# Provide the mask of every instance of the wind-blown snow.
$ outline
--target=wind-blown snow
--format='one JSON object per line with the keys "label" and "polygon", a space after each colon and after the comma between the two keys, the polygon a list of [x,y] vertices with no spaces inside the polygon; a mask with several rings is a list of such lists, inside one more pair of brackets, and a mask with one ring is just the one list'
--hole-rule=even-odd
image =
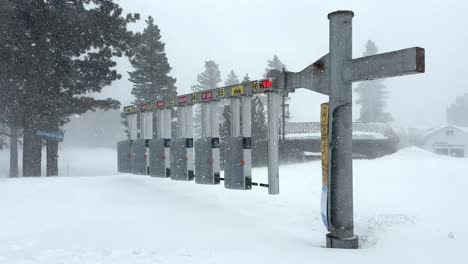
{"label": "wind-blown snow", "polygon": [[[468,204],[468,160],[439,156],[415,148],[411,148],[377,160],[358,160],[354,162],[355,202],[355,228],[361,242],[361,248],[357,250],[324,249],[326,231],[321,222],[320,211],[321,167],[319,162],[280,166],[281,192],[280,196],[268,196],[265,188],[259,188],[249,191],[231,191],[219,186],[206,186],[136,175],[116,175],[115,154],[112,150],[92,150],[68,151],[65,160],[62,154],[61,166],[67,164],[69,170],[63,175],[89,175],[91,166],[96,166],[100,174],[112,176],[0,179],[0,263],[37,263],[41,264],[74,263],[263,263],[337,263],[342,260],[351,263],[465,263],[468,258]],[[266,168],[253,170],[254,181],[265,181]],[[2,158],[6,153],[0,152]]]}

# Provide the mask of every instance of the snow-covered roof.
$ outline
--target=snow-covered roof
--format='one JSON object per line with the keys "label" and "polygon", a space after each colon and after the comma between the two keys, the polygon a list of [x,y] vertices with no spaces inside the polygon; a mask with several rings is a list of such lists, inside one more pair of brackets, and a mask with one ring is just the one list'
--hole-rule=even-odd
{"label": "snow-covered roof", "polygon": [[467,133],[468,133],[468,127],[454,126],[452,126],[463,131]]}
{"label": "snow-covered roof", "polygon": [[[353,122],[353,138],[356,139],[394,139],[398,138],[390,125],[391,124],[380,122]],[[285,129],[286,131],[286,138],[291,139],[318,139],[321,137],[320,126],[320,122],[288,122]]]}
{"label": "snow-covered roof", "polygon": [[449,127],[457,129],[462,131],[466,133],[468,133],[468,127],[455,126],[451,125],[442,125],[444,126],[440,126],[428,129],[422,133],[422,138],[424,139],[433,134],[443,129],[449,128]]}

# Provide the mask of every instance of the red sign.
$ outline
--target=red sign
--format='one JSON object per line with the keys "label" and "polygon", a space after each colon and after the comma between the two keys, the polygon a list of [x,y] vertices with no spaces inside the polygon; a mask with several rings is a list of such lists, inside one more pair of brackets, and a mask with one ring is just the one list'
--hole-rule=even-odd
{"label": "red sign", "polygon": [[213,98],[213,94],[212,91],[206,91],[208,92],[203,92],[202,95],[202,100],[211,100]]}
{"label": "red sign", "polygon": [[263,88],[271,88],[272,86],[272,81],[270,80],[261,80],[260,83],[260,87]]}
{"label": "red sign", "polygon": [[183,97],[178,97],[178,104],[185,104],[187,100],[186,96],[181,96]]}
{"label": "red sign", "polygon": [[157,107],[159,108],[161,108],[165,107],[165,102],[166,101],[162,100],[157,102]]}
{"label": "red sign", "polygon": [[139,110],[142,111],[142,112],[147,110],[148,109],[148,105],[145,103],[139,105]]}

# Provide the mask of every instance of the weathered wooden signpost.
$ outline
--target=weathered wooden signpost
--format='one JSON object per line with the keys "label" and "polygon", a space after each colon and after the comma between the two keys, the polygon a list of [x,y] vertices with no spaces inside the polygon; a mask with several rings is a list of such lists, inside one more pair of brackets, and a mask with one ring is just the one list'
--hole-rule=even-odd
{"label": "weathered wooden signpost", "polygon": [[[326,245],[330,248],[358,248],[358,237],[354,234],[353,213],[352,107],[352,82],[421,73],[425,72],[425,56],[424,49],[418,47],[354,59],[352,57],[352,25],[353,11],[336,11],[328,15],[330,25],[329,46],[329,53],[300,72],[279,71],[273,70],[268,73],[268,79],[261,80],[184,95],[174,98],[165,98],[151,104],[151,110],[156,112],[158,119],[158,132],[156,138],[149,140],[149,174],[158,177],[170,177],[180,180],[194,180],[200,184],[217,184],[224,180],[226,188],[248,190],[254,185],[268,187],[269,194],[279,194],[279,168],[278,155],[280,95],[301,88],[308,89],[329,96],[329,102],[321,105],[322,161],[322,218],[329,232],[326,236]],[[251,97],[264,92],[268,96],[268,184],[252,183],[251,166],[251,126],[250,121]],[[220,178],[219,159],[219,129],[215,111],[217,101],[230,99],[232,116],[232,137],[221,143],[229,145],[224,172],[224,178]],[[141,114],[142,110],[134,106],[125,107],[128,118],[130,136],[131,140],[119,143],[119,171],[126,172],[131,171],[132,163],[127,160],[128,153],[140,152],[140,157],[145,148],[138,148],[139,144],[133,144],[142,138],[138,131],[136,114]],[[183,125],[192,121],[191,105],[203,103],[203,137],[195,143],[195,164],[193,167],[193,138],[192,127]],[[178,138],[171,140],[171,109],[177,107],[179,114],[179,125]],[[140,122],[144,126],[152,119],[148,117],[146,122]],[[139,130],[145,131],[145,126]]]}

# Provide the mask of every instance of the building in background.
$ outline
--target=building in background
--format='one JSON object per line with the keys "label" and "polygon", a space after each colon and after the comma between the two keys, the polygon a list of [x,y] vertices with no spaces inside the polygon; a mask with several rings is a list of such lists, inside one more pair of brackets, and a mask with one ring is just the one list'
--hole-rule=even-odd
{"label": "building in background", "polygon": [[[389,123],[379,122],[353,122],[353,156],[356,158],[375,158],[395,153],[399,146],[400,138]],[[321,143],[320,122],[288,122],[286,125],[286,137],[284,141],[280,141],[280,152],[281,160],[294,160],[299,158],[316,157],[320,157],[321,153]]]}
{"label": "building in background", "polygon": [[430,129],[423,132],[420,138],[419,146],[434,153],[456,157],[468,157],[468,128],[448,125],[442,127]]}

